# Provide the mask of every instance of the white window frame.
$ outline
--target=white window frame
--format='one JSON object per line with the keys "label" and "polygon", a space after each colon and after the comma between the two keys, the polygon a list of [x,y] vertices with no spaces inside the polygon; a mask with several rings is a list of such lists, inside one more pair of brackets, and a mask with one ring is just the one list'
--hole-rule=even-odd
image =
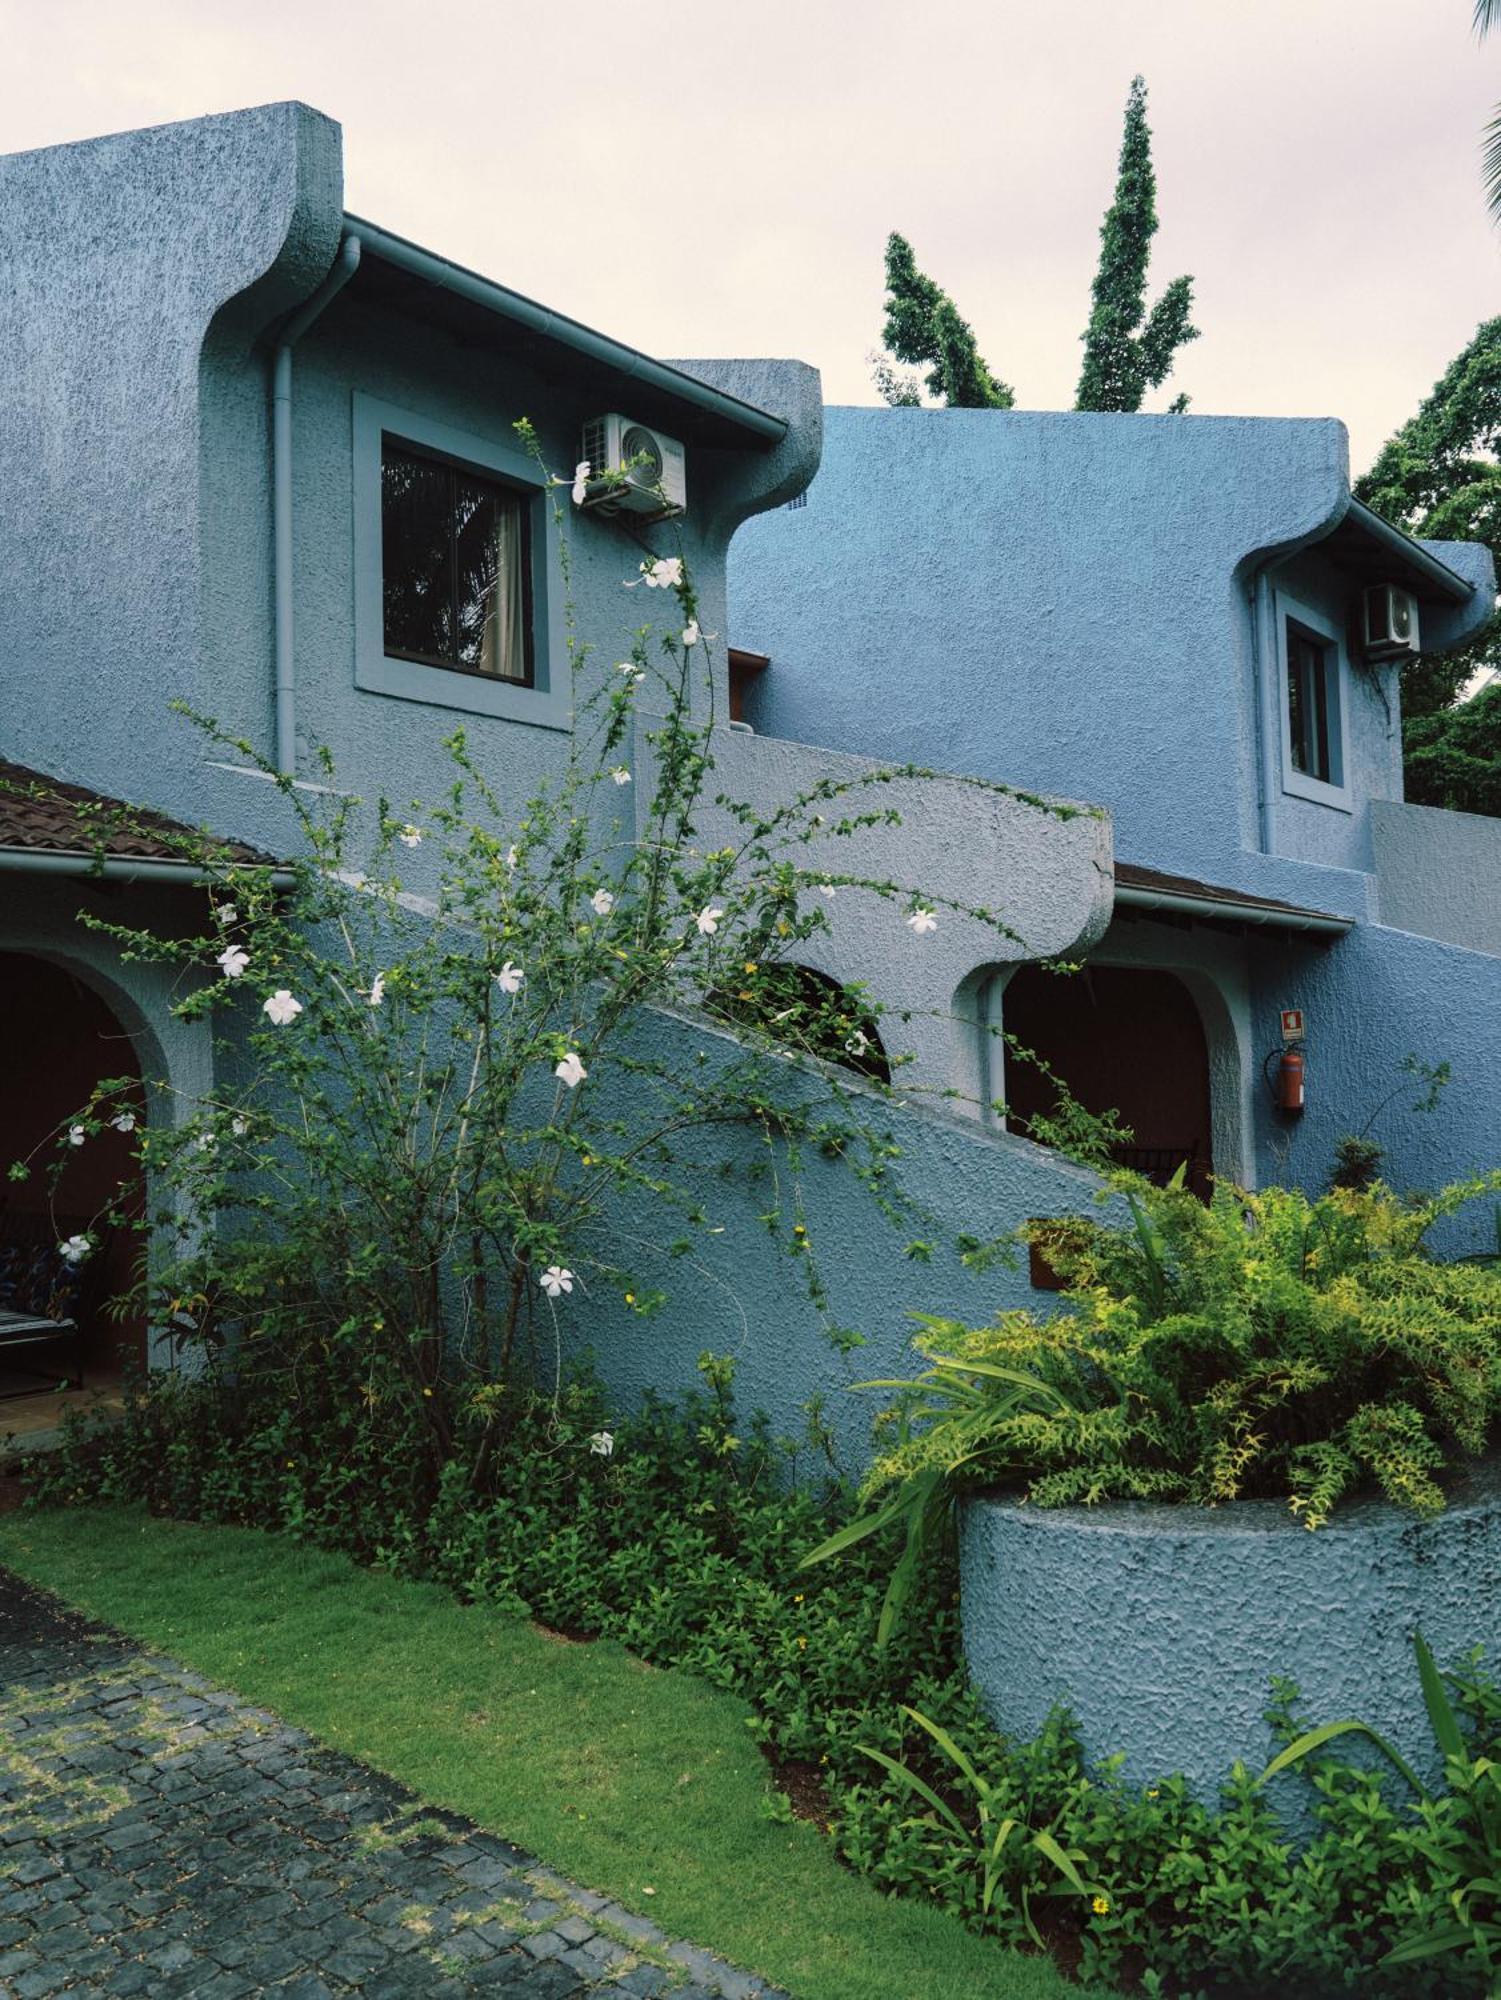
{"label": "white window frame", "polygon": [[[1349,765],[1350,670],[1344,632],[1326,614],[1279,591],[1275,595],[1278,718],[1283,793],[1348,814],[1354,811]],[[1289,627],[1299,627],[1328,649],[1333,662],[1327,690],[1331,764],[1338,781],[1323,781],[1297,769],[1293,763],[1290,718]]]}

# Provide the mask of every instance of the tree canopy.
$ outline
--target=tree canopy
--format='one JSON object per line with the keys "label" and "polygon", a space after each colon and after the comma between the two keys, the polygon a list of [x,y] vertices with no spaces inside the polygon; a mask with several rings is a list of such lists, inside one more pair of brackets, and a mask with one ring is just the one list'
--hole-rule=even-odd
{"label": "tree canopy", "polygon": [[[1159,225],[1144,79],[1136,76],[1128,93],[1115,196],[1102,224],[1100,258],[1092,290],[1092,309],[1084,337],[1085,353],[1074,407],[1082,411],[1139,411],[1146,391],[1158,387],[1170,373],[1177,349],[1199,336],[1191,321],[1192,279],[1176,277],[1147,314],[1146,289],[1151,243]],[[1186,409],[1186,400],[1179,397],[1174,408]]]}
{"label": "tree canopy", "polygon": [[[1484,322],[1414,414],[1386,444],[1368,472],[1355,485],[1356,496],[1405,531],[1427,538],[1481,540],[1501,565],[1501,317]],[[1403,669],[1402,688],[1407,796],[1416,803],[1501,816],[1501,686],[1486,687],[1466,701],[1460,697],[1478,674],[1501,671],[1501,619],[1494,618],[1466,647],[1443,657],[1424,657]]]}
{"label": "tree canopy", "polygon": [[[903,364],[930,365],[924,386],[950,408],[1011,408],[1015,402],[1012,388],[992,373],[980,354],[972,328],[959,314],[951,298],[918,268],[912,246],[900,235],[892,232],[886,245],[886,314],[883,337],[890,354]],[[876,363],[876,383],[888,404],[912,406],[921,401],[918,377],[899,375],[882,356]]]}

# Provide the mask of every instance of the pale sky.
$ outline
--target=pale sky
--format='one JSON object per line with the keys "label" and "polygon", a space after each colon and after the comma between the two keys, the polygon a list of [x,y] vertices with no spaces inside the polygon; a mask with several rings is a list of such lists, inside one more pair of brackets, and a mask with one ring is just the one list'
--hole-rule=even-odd
{"label": "pale sky", "polygon": [[873,402],[865,357],[880,335],[883,239],[898,227],[976,328],[984,354],[1028,408],[1071,405],[1101,217],[1111,192],[1126,86],[1137,69],[1147,76],[1159,187],[1153,283],[1193,273],[1200,338],[1173,377],[1200,413],[1335,414],[1348,422],[1358,470],[1484,318],[1501,310],[1501,247],[1478,190],[1479,133],[1501,91],[1501,37],[1476,45],[1468,0],[1054,0],[695,0],[362,0],[344,7],[325,0],[1,0],[0,117],[7,151],[287,97],[301,97],[343,123],[347,207],[656,355],[794,355],[821,367],[828,401]]}

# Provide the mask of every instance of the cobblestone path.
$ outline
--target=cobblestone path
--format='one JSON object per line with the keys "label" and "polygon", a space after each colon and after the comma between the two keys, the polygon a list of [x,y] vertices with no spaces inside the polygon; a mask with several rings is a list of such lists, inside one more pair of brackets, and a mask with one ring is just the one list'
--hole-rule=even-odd
{"label": "cobblestone path", "polygon": [[20,2000],[65,1993],[227,2000],[266,1993],[302,2000],[357,1992],[371,2000],[445,2000],[485,1991],[520,2000],[672,1995],[678,2000],[786,2000],[752,1978],[543,1868],[525,1853],[452,1814],[426,1811],[408,1790],[112,1631],[90,1623],[0,1568],[0,1996]]}

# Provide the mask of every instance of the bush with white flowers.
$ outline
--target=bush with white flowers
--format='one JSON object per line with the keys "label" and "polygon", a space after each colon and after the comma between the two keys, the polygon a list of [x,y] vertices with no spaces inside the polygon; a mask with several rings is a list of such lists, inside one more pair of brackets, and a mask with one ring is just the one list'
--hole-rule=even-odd
{"label": "bush with white flowers", "polygon": [[[328,1360],[373,1398],[404,1391],[442,1429],[445,1385],[473,1372],[498,1382],[561,1351],[558,1319],[603,1292],[637,1315],[661,1303],[660,1279],[696,1229],[711,1227],[702,1164],[685,1164],[686,1134],[747,1133],[779,1155],[778,1192],[765,1218],[838,1336],[798,1193],[803,1145],[845,1162],[890,1210],[900,1205],[873,1051],[880,1010],[862,996],[832,1005],[789,976],[837,892],[860,890],[914,951],[953,901],[828,868],[829,841],[897,822],[885,771],[819,781],[772,812],[726,800],[713,784],[712,734],[696,696],[713,658],[685,558],[650,554],[621,583],[664,607],[614,671],[594,672],[588,646],[570,633],[575,723],[563,769],[524,798],[494,794],[460,733],[448,740],[454,779],[441,800],[362,803],[333,787],[300,788],[267,767],[300,828],[279,885],[207,840],[184,844],[211,882],[197,934],[167,937],[89,916],[129,954],[176,967],[181,1014],[212,1017],[223,1054],[214,1096],[136,1126],[130,1085],[108,1079],[63,1131],[57,1172],[107,1123],[133,1139],[153,1174],[148,1303],[155,1324],[244,1368]],[[706,993],[720,996],[737,1033],[710,1062],[676,1063],[639,1032],[644,1008],[693,1009]],[[657,714],[646,733],[651,776],[639,823],[630,764],[643,692]],[[710,801],[735,835],[711,850],[694,829]],[[572,495],[582,505],[594,483],[581,465]],[[422,868],[420,914],[405,867]],[[124,1195],[108,1221],[133,1226]]]}

